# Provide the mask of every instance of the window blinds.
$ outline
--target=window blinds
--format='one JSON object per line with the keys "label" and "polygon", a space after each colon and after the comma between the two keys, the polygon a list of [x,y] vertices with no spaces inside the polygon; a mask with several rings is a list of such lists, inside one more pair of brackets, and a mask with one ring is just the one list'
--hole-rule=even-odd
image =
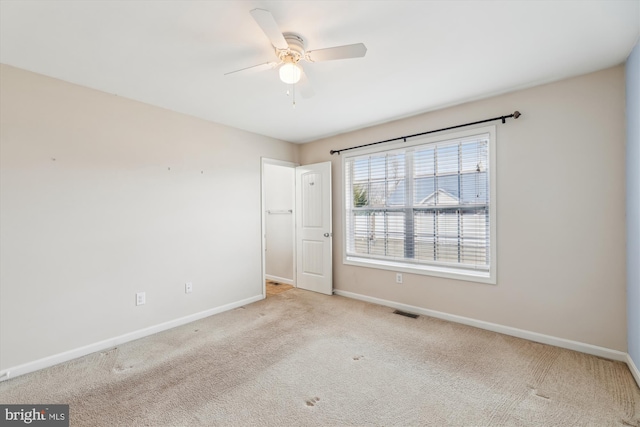
{"label": "window blinds", "polygon": [[355,155],[345,159],[345,183],[346,255],[352,257],[488,271],[490,264],[490,236],[489,133],[364,155]]}

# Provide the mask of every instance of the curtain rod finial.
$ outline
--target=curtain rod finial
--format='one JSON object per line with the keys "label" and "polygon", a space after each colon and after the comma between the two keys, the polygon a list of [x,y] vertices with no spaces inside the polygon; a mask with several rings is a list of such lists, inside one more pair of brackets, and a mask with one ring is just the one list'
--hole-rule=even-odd
{"label": "curtain rod finial", "polygon": [[516,120],[519,116],[520,118],[521,113],[520,112],[516,110],[513,114],[513,115]]}

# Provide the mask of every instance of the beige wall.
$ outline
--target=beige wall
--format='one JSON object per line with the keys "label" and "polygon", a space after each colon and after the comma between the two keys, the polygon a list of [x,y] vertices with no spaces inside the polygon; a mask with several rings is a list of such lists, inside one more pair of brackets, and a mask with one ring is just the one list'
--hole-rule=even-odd
{"label": "beige wall", "polygon": [[[331,160],[333,164],[334,285],[337,289],[522,329],[626,352],[625,263],[625,86],[623,65],[595,73],[429,113],[306,144],[300,148],[301,164]],[[342,264],[343,241],[341,156],[329,156],[329,150],[347,147],[511,113],[517,109],[523,114],[519,119],[497,124],[497,199],[498,267],[497,286],[425,276],[405,274],[403,284],[395,284],[395,274],[390,271],[349,266]]]}
{"label": "beige wall", "polygon": [[[2,65],[0,78],[0,370],[258,295],[262,292],[260,257],[260,157],[308,163],[333,160],[334,285],[338,289],[619,350],[626,351],[625,294],[624,67],[620,67],[430,113],[298,146],[142,104]],[[403,284],[396,285],[394,272],[342,265],[341,157],[328,155],[331,150],[509,113],[519,109],[524,116],[498,125],[498,285],[491,285],[405,274]],[[147,305],[138,308],[133,304],[136,291],[147,291]],[[194,294],[184,295],[185,281],[194,283]]]}
{"label": "beige wall", "polygon": [[[0,68],[0,91],[0,208],[0,371],[15,366],[165,322],[262,294],[260,190],[261,156],[296,162],[298,146],[226,127],[6,66]],[[147,304],[138,308],[134,305],[136,291],[146,291]],[[193,281],[193,293],[185,296],[183,283]]]}

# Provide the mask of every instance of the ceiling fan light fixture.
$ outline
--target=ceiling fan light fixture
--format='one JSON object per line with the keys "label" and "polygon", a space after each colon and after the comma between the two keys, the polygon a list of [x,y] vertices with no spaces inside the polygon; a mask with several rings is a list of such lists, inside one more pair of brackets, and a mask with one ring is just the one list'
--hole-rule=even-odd
{"label": "ceiling fan light fixture", "polygon": [[300,66],[292,62],[286,62],[279,68],[279,74],[280,78],[284,83],[289,84],[294,84],[298,83],[301,77],[302,72]]}

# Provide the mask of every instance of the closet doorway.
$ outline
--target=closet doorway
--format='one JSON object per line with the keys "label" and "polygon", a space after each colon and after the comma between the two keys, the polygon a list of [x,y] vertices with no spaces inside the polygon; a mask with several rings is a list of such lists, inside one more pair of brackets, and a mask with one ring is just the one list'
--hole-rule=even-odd
{"label": "closet doorway", "polygon": [[296,164],[277,160],[263,159],[262,163],[263,195],[263,227],[264,269],[265,285],[264,296],[268,297],[278,294],[295,287],[295,262],[296,258],[295,249],[295,170]]}

